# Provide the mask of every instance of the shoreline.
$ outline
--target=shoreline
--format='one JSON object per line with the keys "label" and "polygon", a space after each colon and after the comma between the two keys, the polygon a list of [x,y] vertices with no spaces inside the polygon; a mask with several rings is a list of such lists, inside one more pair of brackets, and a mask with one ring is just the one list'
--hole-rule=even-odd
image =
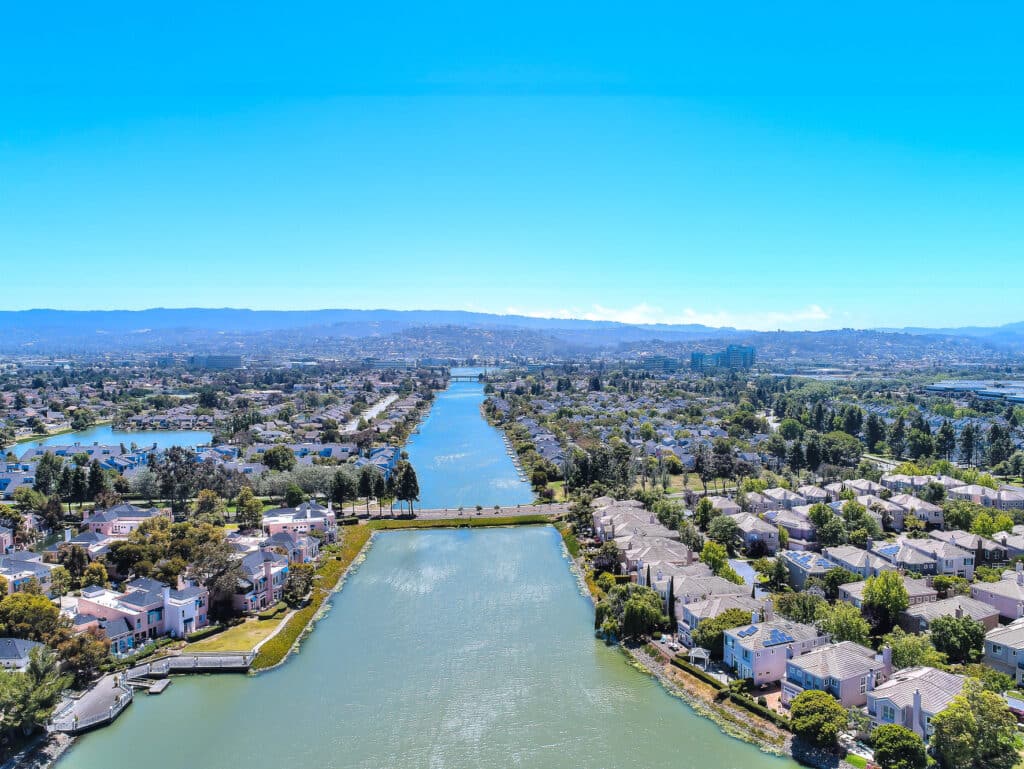
{"label": "shoreline", "polygon": [[20,438],[16,438],[12,446],[20,445],[26,443],[42,441],[55,437],[76,432],[83,432],[95,427],[109,426],[113,426],[113,420],[102,420],[94,423],[88,427],[80,430],[70,427],[60,430],[48,433],[40,433]]}

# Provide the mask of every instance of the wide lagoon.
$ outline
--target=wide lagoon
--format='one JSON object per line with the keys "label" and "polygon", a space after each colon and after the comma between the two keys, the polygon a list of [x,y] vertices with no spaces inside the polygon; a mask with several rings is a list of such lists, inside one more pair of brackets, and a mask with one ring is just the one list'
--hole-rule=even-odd
{"label": "wide lagoon", "polygon": [[173,430],[154,430],[132,431],[114,429],[111,425],[98,425],[83,430],[53,435],[46,438],[18,443],[13,449],[19,456],[30,449],[43,446],[90,445],[97,443],[103,445],[117,445],[122,443],[129,448],[133,442],[140,447],[148,447],[156,443],[158,449],[162,450],[175,446],[190,448],[209,443],[212,439],[212,433],[207,431]]}
{"label": "wide lagoon", "polygon": [[[428,416],[421,424],[419,433],[412,435],[406,447],[411,463],[416,470],[420,488],[419,506],[423,508],[472,508],[479,504],[485,507],[525,505],[532,502],[533,494],[529,483],[521,480],[517,469],[509,456],[501,434],[481,417],[480,407],[485,397],[483,384],[475,382],[452,382],[446,390],[438,394]],[[482,369],[453,369],[454,374],[478,374]]]}
{"label": "wide lagoon", "polygon": [[230,675],[178,678],[161,697],[140,695],[114,726],[85,736],[60,762],[59,769],[239,769],[468,769],[557,769],[582,766],[591,769],[790,769],[796,765],[721,734],[717,727],[665,692],[655,680],[629,666],[621,652],[593,638],[593,609],[571,572],[558,533],[548,526],[510,529],[387,532],[377,535],[365,563],[352,575],[298,655],[280,669],[252,678]]}

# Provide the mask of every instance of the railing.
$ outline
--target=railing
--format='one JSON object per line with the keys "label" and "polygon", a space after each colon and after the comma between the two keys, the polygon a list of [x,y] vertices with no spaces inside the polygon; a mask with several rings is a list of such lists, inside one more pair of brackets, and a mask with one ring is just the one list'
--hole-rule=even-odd
{"label": "railing", "polygon": [[87,718],[80,718],[76,715],[67,714],[53,718],[47,725],[47,732],[53,732],[78,733],[100,725],[108,724],[114,721],[133,700],[134,691],[129,687],[119,683],[118,688],[121,692],[109,707],[107,713],[100,713]]}

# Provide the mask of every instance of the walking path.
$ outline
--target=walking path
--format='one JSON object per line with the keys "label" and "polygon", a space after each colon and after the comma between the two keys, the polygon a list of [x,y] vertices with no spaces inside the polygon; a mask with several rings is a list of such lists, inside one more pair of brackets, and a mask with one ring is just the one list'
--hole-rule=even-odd
{"label": "walking path", "polygon": [[79,698],[69,700],[55,714],[48,726],[48,731],[58,731],[72,734],[112,722],[133,699],[133,691],[125,682],[121,674],[108,674],[102,678]]}
{"label": "walking path", "polygon": [[[478,512],[474,506],[463,507],[460,513],[459,507],[424,509],[415,509],[415,518],[432,520],[482,517],[508,517],[538,515],[560,515],[568,512],[570,508],[569,503],[552,503],[535,505],[530,504],[502,507],[484,507]],[[396,509],[396,516],[401,514]]]}

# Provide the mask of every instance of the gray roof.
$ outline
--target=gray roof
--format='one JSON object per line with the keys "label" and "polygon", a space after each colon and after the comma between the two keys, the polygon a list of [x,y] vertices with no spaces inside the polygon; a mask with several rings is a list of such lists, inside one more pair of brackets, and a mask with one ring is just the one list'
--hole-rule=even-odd
{"label": "gray roof", "polygon": [[890,699],[898,709],[913,706],[914,692],[920,690],[922,710],[930,714],[936,714],[944,710],[961,691],[965,681],[965,677],[928,667],[914,667],[898,671],[889,681],[878,686],[870,695],[877,699]]}
{"label": "gray roof", "polygon": [[851,641],[843,641],[816,649],[793,659],[787,663],[819,678],[834,678],[841,681],[854,677],[859,677],[884,668],[884,663],[877,659],[874,651]]}
{"label": "gray roof", "polygon": [[962,611],[962,615],[978,621],[998,615],[998,611],[990,605],[979,600],[964,596],[957,596],[937,601],[918,604],[909,607],[904,613],[910,616],[925,619],[928,623],[942,616],[955,616],[958,609]]}
{"label": "gray roof", "polygon": [[40,643],[24,639],[7,637],[0,638],[0,659],[5,660],[19,660],[25,658],[33,648],[43,646]]}

